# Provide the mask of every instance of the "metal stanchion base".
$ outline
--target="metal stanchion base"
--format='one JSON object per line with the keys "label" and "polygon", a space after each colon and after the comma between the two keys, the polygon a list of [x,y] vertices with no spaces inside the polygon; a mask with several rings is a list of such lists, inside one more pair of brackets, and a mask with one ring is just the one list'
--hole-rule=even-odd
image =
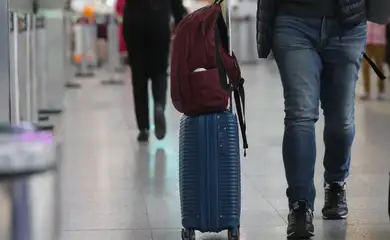
{"label": "metal stanchion base", "polygon": [[97,64],[90,64],[86,67],[90,70],[93,70],[99,67],[98,66]]}
{"label": "metal stanchion base", "polygon": [[114,70],[118,73],[124,73],[125,71],[125,67],[118,67]]}
{"label": "metal stanchion base", "polygon": [[67,82],[65,85],[66,88],[76,89],[81,88],[81,84],[74,82]]}
{"label": "metal stanchion base", "polygon": [[37,124],[36,129],[36,130],[41,131],[54,131],[54,127],[55,129],[54,125],[39,126]]}
{"label": "metal stanchion base", "polygon": [[38,112],[39,115],[57,115],[62,113],[62,110],[60,109],[40,109]]}
{"label": "metal stanchion base", "polygon": [[95,74],[92,72],[82,73],[84,72],[78,72],[74,74],[76,75],[74,76],[78,77],[82,77],[89,78],[94,77]]}
{"label": "metal stanchion base", "polygon": [[116,79],[111,79],[109,80],[104,80],[100,83],[103,85],[123,85],[126,83],[122,80],[118,80],[120,79],[114,80]]}
{"label": "metal stanchion base", "polygon": [[48,121],[49,120],[49,116],[38,116],[38,121]]}

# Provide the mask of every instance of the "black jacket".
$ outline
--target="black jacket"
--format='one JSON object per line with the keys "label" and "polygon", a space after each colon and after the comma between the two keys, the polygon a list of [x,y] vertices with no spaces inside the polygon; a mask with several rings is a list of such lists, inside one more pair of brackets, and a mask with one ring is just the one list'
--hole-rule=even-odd
{"label": "black jacket", "polygon": [[[258,0],[257,17],[257,44],[258,54],[259,58],[267,58],[270,52],[272,44],[274,22],[278,11],[278,2],[281,0]],[[366,0],[334,0],[338,2],[339,7],[337,11],[338,12],[337,16],[339,19],[341,24],[348,28],[355,26],[366,20]]]}
{"label": "black jacket", "polygon": [[178,24],[187,13],[187,11],[183,5],[183,0],[126,0],[124,12],[128,15],[151,15],[150,17],[158,21],[165,17],[165,19],[173,15],[176,24]]}
{"label": "black jacket", "polygon": [[387,27],[386,36],[387,40],[386,49],[386,59],[385,59],[388,64],[390,65],[390,24],[388,24]]}

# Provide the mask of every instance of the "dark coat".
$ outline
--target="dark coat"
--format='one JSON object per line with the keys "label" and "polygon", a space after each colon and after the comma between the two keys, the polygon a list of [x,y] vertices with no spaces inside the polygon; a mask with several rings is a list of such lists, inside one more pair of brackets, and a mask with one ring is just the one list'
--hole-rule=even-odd
{"label": "dark coat", "polygon": [[[258,0],[257,19],[257,44],[258,54],[259,58],[267,58],[271,50],[273,34],[273,29],[275,20],[278,10],[278,2],[281,0]],[[337,0],[339,7],[336,11],[338,12],[338,18],[340,19],[340,23],[344,25],[347,29],[348,28],[355,26],[366,20],[366,6],[365,4],[366,0]]]}
{"label": "dark coat", "polygon": [[386,39],[387,37],[386,52],[386,59],[385,59],[388,64],[390,64],[390,24],[388,24],[387,26]]}

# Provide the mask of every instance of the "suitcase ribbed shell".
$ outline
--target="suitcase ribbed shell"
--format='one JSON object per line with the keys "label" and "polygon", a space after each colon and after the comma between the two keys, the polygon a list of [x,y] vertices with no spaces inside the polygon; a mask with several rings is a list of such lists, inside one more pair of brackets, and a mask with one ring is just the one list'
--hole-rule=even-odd
{"label": "suitcase ribbed shell", "polygon": [[202,232],[219,232],[223,230],[237,228],[240,224],[241,200],[240,152],[239,151],[239,137],[236,116],[229,112],[218,113],[193,117],[183,116],[180,125],[179,155],[180,167],[179,171],[182,224],[184,228],[198,230]]}

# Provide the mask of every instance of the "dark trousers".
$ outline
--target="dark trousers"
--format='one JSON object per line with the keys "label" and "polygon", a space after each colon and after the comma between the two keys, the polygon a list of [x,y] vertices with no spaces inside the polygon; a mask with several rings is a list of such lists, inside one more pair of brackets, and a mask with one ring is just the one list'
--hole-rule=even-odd
{"label": "dark trousers", "polygon": [[138,11],[124,12],[123,35],[127,46],[128,56],[128,62],[131,69],[132,75],[133,94],[134,98],[136,119],[139,130],[145,130],[149,129],[149,113],[148,90],[148,81],[150,78],[152,85],[152,92],[154,103],[165,107],[166,102],[167,82],[168,54],[169,56],[170,37],[169,16],[164,14],[157,14],[152,12]]}
{"label": "dark trousers", "polygon": [[387,41],[386,46],[386,57],[385,55],[386,61],[390,67],[390,24],[387,24],[386,33],[386,37]]}
{"label": "dark trousers", "polygon": [[289,16],[279,16],[276,20],[273,47],[273,51],[280,73],[283,86],[285,103],[285,126],[283,144],[283,157],[288,185],[287,194],[290,203],[300,200],[307,200],[313,207],[316,194],[314,183],[314,175],[316,156],[316,148],[315,125],[319,117],[320,102],[325,121],[323,136],[325,147],[323,163],[325,169],[324,176],[324,181],[328,183],[345,181],[349,174],[350,169],[351,149],[355,133],[354,109],[355,95],[355,89],[363,53],[365,49],[366,31],[366,22],[350,29],[342,29],[338,21],[333,19],[306,19]]}

